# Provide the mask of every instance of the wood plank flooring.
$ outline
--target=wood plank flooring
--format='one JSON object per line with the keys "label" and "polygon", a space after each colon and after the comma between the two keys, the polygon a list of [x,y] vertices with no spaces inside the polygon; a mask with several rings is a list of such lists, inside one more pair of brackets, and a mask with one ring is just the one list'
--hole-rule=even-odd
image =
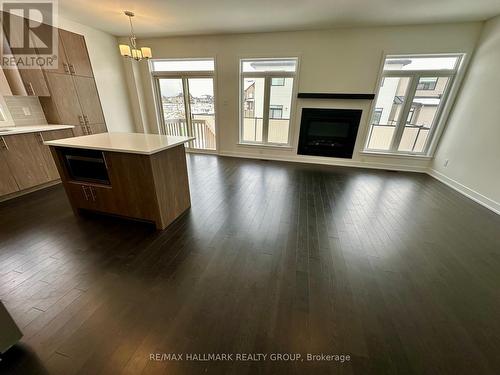
{"label": "wood plank flooring", "polygon": [[[205,155],[189,155],[188,162],[193,208],[164,232],[156,232],[153,225],[90,214],[75,218],[60,185],[0,204],[0,297],[25,334],[22,342],[7,353],[0,364],[0,372],[12,374],[252,374],[500,374],[500,217],[471,201],[428,176],[419,174],[236,159]],[[186,361],[186,353],[266,353],[266,361]],[[307,361],[306,354],[349,354],[350,361]],[[184,353],[184,360],[149,360],[152,353]],[[300,353],[303,361],[270,360],[273,353]]]}

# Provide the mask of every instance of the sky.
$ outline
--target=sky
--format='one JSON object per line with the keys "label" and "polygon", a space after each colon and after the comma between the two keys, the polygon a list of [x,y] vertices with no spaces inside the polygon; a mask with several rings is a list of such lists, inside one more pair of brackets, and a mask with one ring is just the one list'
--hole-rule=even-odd
{"label": "sky", "polygon": [[[213,82],[212,78],[190,78],[188,80],[190,93],[192,96],[199,97],[203,95],[213,95]],[[162,96],[175,96],[179,94],[183,91],[181,79],[160,79],[160,87]]]}

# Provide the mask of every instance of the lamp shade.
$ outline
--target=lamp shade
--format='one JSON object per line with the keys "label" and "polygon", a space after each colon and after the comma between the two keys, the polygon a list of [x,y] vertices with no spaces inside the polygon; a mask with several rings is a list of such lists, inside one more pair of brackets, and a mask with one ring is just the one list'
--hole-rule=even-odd
{"label": "lamp shade", "polygon": [[142,54],[141,50],[137,49],[132,49],[132,57],[137,60],[138,60],[142,59]]}
{"label": "lamp shade", "polygon": [[151,48],[147,47],[142,47],[141,50],[143,58],[150,59],[148,58],[152,58],[152,53]]}
{"label": "lamp shade", "polygon": [[120,53],[121,55],[125,57],[130,57],[132,56],[131,49],[129,45],[121,44],[119,45]]}

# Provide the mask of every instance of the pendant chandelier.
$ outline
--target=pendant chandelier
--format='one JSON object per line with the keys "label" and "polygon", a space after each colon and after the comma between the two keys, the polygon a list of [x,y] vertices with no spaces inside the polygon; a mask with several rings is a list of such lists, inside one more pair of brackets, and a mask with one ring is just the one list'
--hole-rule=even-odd
{"label": "pendant chandelier", "polygon": [[130,34],[129,38],[130,44],[119,44],[120,54],[124,57],[129,58],[133,58],[134,60],[139,61],[144,59],[148,59],[152,58],[152,53],[151,48],[147,47],[140,47],[142,48],[137,47],[137,38],[134,32],[132,21],[132,17],[136,15],[130,11],[124,11],[124,14],[129,17],[130,27]]}

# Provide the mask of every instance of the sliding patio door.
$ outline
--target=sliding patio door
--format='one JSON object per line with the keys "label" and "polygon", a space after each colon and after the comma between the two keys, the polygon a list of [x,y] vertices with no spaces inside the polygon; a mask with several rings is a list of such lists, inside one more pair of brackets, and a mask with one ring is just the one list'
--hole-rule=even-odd
{"label": "sliding patio door", "polygon": [[188,147],[192,149],[205,150],[216,150],[216,137],[214,91],[213,77],[181,77],[177,78],[157,78],[157,85],[161,102],[161,114],[164,122],[159,126],[162,133],[167,135],[188,136],[195,137],[195,140],[188,143]]}

